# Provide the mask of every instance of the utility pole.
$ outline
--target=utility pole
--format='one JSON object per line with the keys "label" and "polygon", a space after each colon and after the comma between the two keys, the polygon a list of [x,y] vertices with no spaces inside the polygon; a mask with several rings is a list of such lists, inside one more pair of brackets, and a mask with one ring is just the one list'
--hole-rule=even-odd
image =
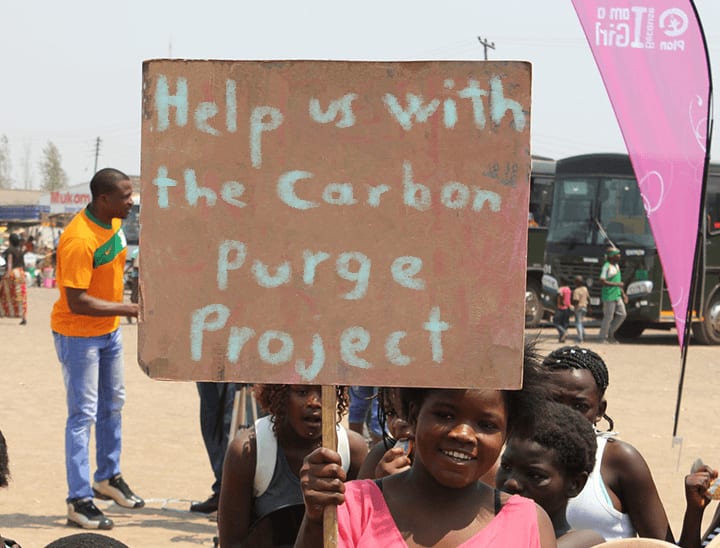
{"label": "utility pole", "polygon": [[484,49],[484,60],[488,61],[488,48],[494,50],[495,46],[494,42],[490,42],[478,36],[477,38]]}
{"label": "utility pole", "polygon": [[96,138],[95,151],[95,160],[94,169],[93,173],[96,173],[97,171],[99,152],[100,152],[101,138],[99,137]]}

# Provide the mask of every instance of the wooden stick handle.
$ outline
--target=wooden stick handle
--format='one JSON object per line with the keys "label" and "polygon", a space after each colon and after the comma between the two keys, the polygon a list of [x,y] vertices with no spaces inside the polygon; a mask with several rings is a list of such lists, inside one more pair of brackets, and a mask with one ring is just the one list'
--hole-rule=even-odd
{"label": "wooden stick handle", "polygon": [[[337,413],[337,398],[335,386],[327,385],[323,385],[321,394],[322,396],[322,446],[337,451],[337,433],[336,429]],[[337,548],[337,519],[336,506],[332,505],[325,506],[323,517],[323,544],[324,548]]]}

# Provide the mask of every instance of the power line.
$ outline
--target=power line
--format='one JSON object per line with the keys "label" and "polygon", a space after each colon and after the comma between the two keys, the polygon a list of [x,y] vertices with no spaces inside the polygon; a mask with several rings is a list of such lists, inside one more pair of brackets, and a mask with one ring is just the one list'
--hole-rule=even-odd
{"label": "power line", "polygon": [[484,60],[488,61],[488,48],[494,50],[495,48],[495,43],[493,42],[489,42],[489,41],[478,36],[478,39],[481,45],[483,46],[484,50]]}
{"label": "power line", "polygon": [[100,151],[101,139],[99,136],[96,138],[95,151],[95,158],[94,169],[93,173],[97,172],[98,159]]}

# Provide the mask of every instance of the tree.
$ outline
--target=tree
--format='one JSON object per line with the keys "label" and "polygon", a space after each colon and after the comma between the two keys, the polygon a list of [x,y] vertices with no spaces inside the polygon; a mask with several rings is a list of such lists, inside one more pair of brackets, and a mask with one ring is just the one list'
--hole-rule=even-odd
{"label": "tree", "polygon": [[22,181],[24,190],[30,190],[33,186],[33,177],[31,161],[32,155],[32,147],[30,141],[25,141],[23,149],[24,153],[21,159]]}
{"label": "tree", "polygon": [[7,136],[3,134],[0,138],[0,189],[11,188],[12,184],[12,179],[11,177],[12,169],[9,144]]}
{"label": "tree", "polygon": [[42,150],[43,158],[40,163],[40,167],[42,180],[42,187],[44,190],[53,191],[63,188],[67,185],[67,176],[61,165],[61,156],[57,147],[49,140],[47,146]]}

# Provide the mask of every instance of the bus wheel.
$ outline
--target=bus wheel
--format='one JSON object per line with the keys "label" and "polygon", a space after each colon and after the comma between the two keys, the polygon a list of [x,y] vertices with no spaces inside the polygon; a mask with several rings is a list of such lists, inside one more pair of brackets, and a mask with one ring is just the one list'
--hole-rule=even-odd
{"label": "bus wheel", "polygon": [[716,345],[720,344],[720,292],[714,294],[706,309],[702,322],[697,322],[692,324],[693,335],[697,339],[699,343],[709,345]]}
{"label": "bus wheel", "polygon": [[543,317],[544,311],[541,299],[541,290],[539,282],[533,279],[528,279],[526,287],[525,314],[525,328],[533,328],[539,325]]}
{"label": "bus wheel", "polygon": [[639,322],[626,322],[622,323],[616,332],[617,337],[623,339],[633,339],[639,337],[644,331],[646,327],[645,323]]}

